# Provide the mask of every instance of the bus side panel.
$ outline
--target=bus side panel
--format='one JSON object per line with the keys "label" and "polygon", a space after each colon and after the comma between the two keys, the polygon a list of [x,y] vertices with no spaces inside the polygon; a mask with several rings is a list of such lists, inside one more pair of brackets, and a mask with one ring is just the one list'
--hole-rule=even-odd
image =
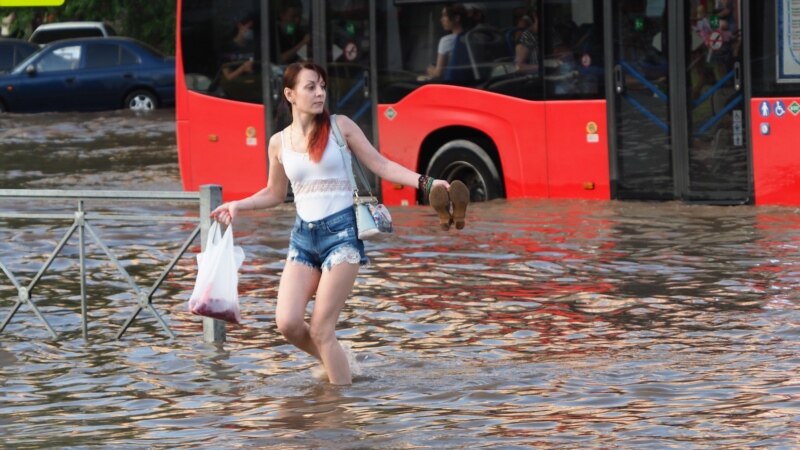
{"label": "bus side panel", "polygon": [[557,198],[610,199],[609,163],[608,150],[606,104],[604,100],[591,100],[587,101],[546,101],[546,118],[547,160],[549,197]]}
{"label": "bus side panel", "polygon": [[217,184],[222,185],[224,200],[238,199],[248,196],[266,186],[267,176],[267,147],[268,141],[265,135],[263,119],[263,106],[225,100],[190,92],[188,92],[188,111],[207,111],[209,114],[192,114],[192,120],[187,127],[192,131],[188,137],[188,146],[183,146],[184,150],[190,152],[190,177],[193,191],[203,184]]}
{"label": "bus side panel", "polygon": [[[175,77],[176,95],[176,136],[178,152],[178,162],[184,190],[189,191],[197,190],[196,185],[192,180],[191,171],[191,156],[188,144],[190,130],[188,122],[188,110],[187,106],[188,98],[188,93],[185,81],[183,63],[181,34],[179,31],[176,35],[176,56],[175,60],[176,66]],[[181,1],[178,0],[176,23],[176,29],[180,31],[181,21]]]}
{"label": "bus side panel", "polygon": [[[751,126],[753,171],[755,200],[756,204],[793,205],[800,205],[800,154],[797,150],[797,141],[800,124],[798,117],[787,110],[794,101],[800,102],[798,98],[752,98],[751,103]],[[781,101],[787,111],[780,117],[775,114],[776,101]],[[768,115],[764,117],[761,111],[764,101],[769,105]],[[769,130],[765,134],[761,126],[768,126]]]}
{"label": "bus side panel", "polygon": [[197,191],[197,184],[193,181],[191,169],[192,162],[188,144],[185,143],[189,141],[190,130],[188,122],[184,120],[176,120],[176,136],[178,152],[178,160],[183,189],[186,191]]}
{"label": "bus side panel", "polygon": [[[530,197],[547,197],[544,128],[544,105],[540,102],[532,102],[476,90],[444,85],[427,85],[416,90],[395,105],[378,105],[378,116],[380,135],[379,147],[381,152],[393,161],[418,172],[424,171],[425,167],[417,167],[423,141],[433,132],[452,126],[473,128],[486,134],[497,148],[504,180],[505,192],[507,198]],[[416,190],[409,188],[401,188],[385,181],[382,185],[383,201],[390,205],[415,204]]]}

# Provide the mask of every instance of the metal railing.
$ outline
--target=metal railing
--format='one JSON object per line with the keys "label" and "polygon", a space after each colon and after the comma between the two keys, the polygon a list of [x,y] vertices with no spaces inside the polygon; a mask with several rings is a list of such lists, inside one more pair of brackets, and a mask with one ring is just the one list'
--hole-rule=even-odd
{"label": "metal railing", "polygon": [[[53,338],[57,339],[58,335],[33,300],[33,294],[37,284],[56,258],[62,251],[71,237],[77,232],[79,243],[80,287],[82,326],[84,339],[88,338],[86,275],[86,232],[90,236],[129,285],[137,301],[134,310],[118,331],[116,338],[120,339],[143,310],[148,310],[171,338],[176,337],[152,302],[155,293],[195,239],[201,234],[201,248],[205,246],[207,231],[210,225],[209,213],[222,201],[221,187],[216,185],[203,185],[199,192],[113,191],[108,192],[57,190],[0,189],[0,199],[73,200],[77,200],[77,209],[71,214],[23,213],[0,211],[0,219],[12,219],[72,221],[70,226],[49,257],[28,284],[24,285],[0,259],[0,268],[17,290],[17,300],[10,312],[0,324],[0,334],[23,305],[28,306],[43,324]],[[178,251],[150,287],[142,287],[135,281],[99,235],[91,223],[101,221],[193,222],[198,224],[183,243]],[[94,213],[85,210],[85,200],[181,202],[199,203],[199,217],[189,217]],[[225,338],[224,322],[203,318],[204,341],[211,342],[222,342]]]}

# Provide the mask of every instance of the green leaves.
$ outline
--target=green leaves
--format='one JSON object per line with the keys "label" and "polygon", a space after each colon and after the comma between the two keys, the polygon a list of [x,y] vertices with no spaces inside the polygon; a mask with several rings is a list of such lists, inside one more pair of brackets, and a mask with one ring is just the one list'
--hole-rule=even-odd
{"label": "green leaves", "polygon": [[176,0],[161,1],[141,0],[66,0],[63,6],[42,8],[0,8],[0,18],[5,17],[13,12],[16,16],[15,22],[12,26],[12,37],[27,38],[36,26],[44,21],[105,21],[111,24],[119,35],[131,37],[150,44],[168,55],[174,55],[175,43]]}

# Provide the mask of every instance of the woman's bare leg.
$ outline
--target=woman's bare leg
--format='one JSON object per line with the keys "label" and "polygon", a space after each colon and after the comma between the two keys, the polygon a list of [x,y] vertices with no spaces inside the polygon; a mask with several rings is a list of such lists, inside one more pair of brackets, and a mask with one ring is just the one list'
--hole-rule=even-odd
{"label": "woman's bare leg", "polygon": [[319,282],[310,325],[310,335],[315,347],[318,351],[329,378],[330,383],[338,385],[352,384],[351,372],[347,358],[335,335],[335,330],[339,315],[352,290],[359,268],[359,264],[341,263],[336,265],[330,271],[324,271]]}
{"label": "woman's bare leg", "polygon": [[290,343],[318,359],[321,359],[320,352],[311,338],[309,325],[305,322],[305,313],[308,302],[318,287],[321,274],[318,270],[302,264],[287,261],[280,281],[276,311],[276,321],[278,329]]}

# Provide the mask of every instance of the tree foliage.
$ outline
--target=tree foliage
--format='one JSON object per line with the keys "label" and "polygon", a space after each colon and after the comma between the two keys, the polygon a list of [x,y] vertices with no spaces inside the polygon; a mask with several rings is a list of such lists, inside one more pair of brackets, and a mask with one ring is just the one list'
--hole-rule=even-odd
{"label": "tree foliage", "polygon": [[0,8],[0,17],[4,17],[13,12],[17,16],[11,34],[23,38],[27,37],[38,24],[47,21],[105,21],[111,24],[120,35],[131,37],[150,44],[167,54],[174,54],[175,44],[176,0],[161,1],[143,0],[66,0],[62,6],[42,8]]}

